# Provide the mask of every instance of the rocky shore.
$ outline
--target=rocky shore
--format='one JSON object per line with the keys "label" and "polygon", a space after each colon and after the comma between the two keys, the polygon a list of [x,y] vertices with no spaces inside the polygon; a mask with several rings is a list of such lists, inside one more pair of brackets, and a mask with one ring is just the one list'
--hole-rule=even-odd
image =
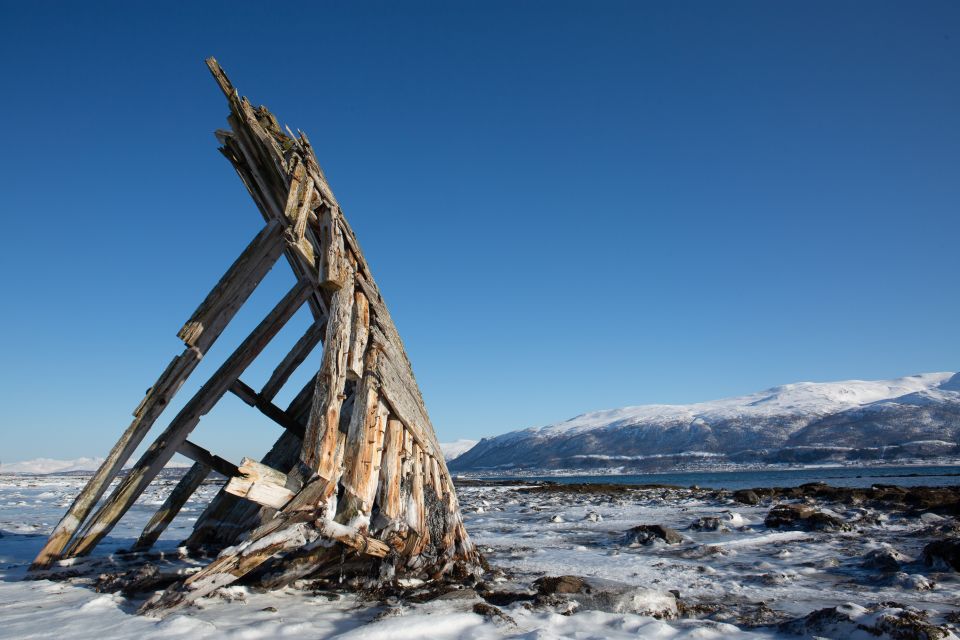
{"label": "rocky shore", "polygon": [[577,611],[631,612],[671,620],[693,620],[736,625],[738,629],[779,635],[841,638],[857,636],[929,639],[954,637],[960,618],[960,487],[903,487],[879,484],[868,488],[833,487],[819,482],[790,488],[760,488],[732,491],[653,485],[535,483],[521,486],[509,483],[468,481],[459,489],[472,531],[482,543],[492,569],[486,579],[472,588],[483,607],[506,607],[493,614],[506,620],[515,610],[546,610],[567,615]]}
{"label": "rocky shore", "polygon": [[62,566],[60,580],[24,580],[26,567],[44,538],[51,502],[66,500],[73,490],[71,478],[14,479],[0,487],[0,502],[8,505],[0,519],[0,601],[6,603],[4,637],[37,637],[37,611],[44,611],[49,627],[61,630],[57,639],[128,636],[139,640],[219,637],[270,638],[285,635],[396,640],[415,637],[450,638],[663,638],[673,640],[784,638],[949,639],[960,636],[960,487],[902,487],[880,484],[865,488],[841,488],[818,483],[782,488],[761,487],[734,491],[661,485],[579,484],[462,481],[457,487],[467,527],[487,560],[481,576],[461,576],[443,583],[403,581],[368,591],[340,579],[304,580],[281,592],[263,591],[254,581],[225,588],[163,624],[131,614],[147,596],[194,569],[197,562],[176,545],[195,513],[173,528],[145,569],[125,572],[123,552],[144,524],[134,517],[110,543],[113,553]]}

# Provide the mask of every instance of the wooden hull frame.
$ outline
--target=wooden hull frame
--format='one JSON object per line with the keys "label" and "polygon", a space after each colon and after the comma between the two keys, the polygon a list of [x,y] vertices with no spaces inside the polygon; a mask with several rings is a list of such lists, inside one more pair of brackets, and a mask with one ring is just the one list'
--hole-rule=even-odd
{"label": "wooden hull frame", "polygon": [[[217,130],[222,153],[230,160],[258,207],[266,223],[178,333],[186,349],[171,362],[135,410],[135,418],[56,527],[31,567],[37,573],[67,558],[90,554],[177,452],[195,461],[148,523],[133,549],[148,550],[213,470],[229,479],[201,516],[187,545],[223,548],[217,559],[144,605],[141,612],[163,615],[271,564],[261,580],[274,588],[345,565],[373,582],[408,576],[431,579],[477,572],[482,561],[463,524],[456,493],[401,340],[354,235],[329,186],[305,134],[281,130],[274,115],[240,97],[215,59],[206,62],[228,101],[230,130]],[[102,496],[168,404],[282,253],[297,277],[293,287],[171,421],[109,497]],[[228,391],[284,428],[276,443],[260,462],[247,459],[237,466],[187,440],[200,421]],[[309,305],[314,321],[258,392],[239,377],[303,304]],[[273,403],[275,396],[320,343],[323,354],[315,377],[284,410]]]}

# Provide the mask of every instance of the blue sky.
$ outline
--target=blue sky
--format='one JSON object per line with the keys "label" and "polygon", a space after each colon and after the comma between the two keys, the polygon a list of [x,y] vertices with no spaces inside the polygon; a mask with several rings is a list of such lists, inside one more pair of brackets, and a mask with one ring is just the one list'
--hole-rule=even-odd
{"label": "blue sky", "polygon": [[[0,460],[106,454],[147,387],[181,347],[174,333],[262,222],[241,184],[218,150],[211,131],[225,125],[226,105],[202,63],[206,55],[216,55],[241,91],[308,135],[358,236],[405,341],[441,441],[484,436],[622,405],[708,400],[794,381],[889,377],[960,368],[957,238],[960,234],[960,5],[952,2],[669,2],[307,3],[271,7],[262,3],[4,3],[0,2],[2,248],[0,411],[4,440]],[[231,458],[260,454],[277,435],[277,428],[230,397],[200,424],[194,439]],[[291,284],[285,265],[273,272],[179,396],[180,405]],[[307,322],[300,315],[243,378],[253,386],[262,383]]]}

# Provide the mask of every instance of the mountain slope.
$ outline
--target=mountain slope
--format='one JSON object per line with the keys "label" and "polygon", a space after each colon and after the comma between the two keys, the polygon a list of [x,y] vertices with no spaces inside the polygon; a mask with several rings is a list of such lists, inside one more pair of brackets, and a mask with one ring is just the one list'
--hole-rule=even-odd
{"label": "mountain slope", "polygon": [[460,439],[450,442],[443,442],[439,443],[445,460],[449,461],[458,457],[470,449],[477,444],[477,440],[465,439]]}
{"label": "mountain slope", "polygon": [[584,414],[561,423],[517,431],[484,440],[449,464],[454,471],[537,469],[588,469],[622,467],[625,471],[660,468],[694,458],[709,458],[713,461],[768,462],[843,460],[953,453],[960,438],[960,374],[933,373],[888,380],[788,384],[745,396],[689,405],[646,405]]}

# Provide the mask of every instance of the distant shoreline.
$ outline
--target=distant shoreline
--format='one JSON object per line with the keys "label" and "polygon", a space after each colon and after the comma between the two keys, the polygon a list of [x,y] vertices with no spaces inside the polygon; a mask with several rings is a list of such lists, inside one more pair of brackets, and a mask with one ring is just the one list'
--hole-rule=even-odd
{"label": "distant shoreline", "polygon": [[753,464],[694,465],[660,469],[638,470],[626,470],[622,467],[617,467],[590,469],[508,469],[481,471],[470,471],[454,473],[454,477],[471,478],[533,477],[552,476],[558,477],[591,476],[630,476],[699,473],[721,474],[726,473],[831,470],[901,468],[957,467],[960,476],[960,458],[941,458],[926,460],[909,459],[858,464],[825,463],[821,464],[796,464],[792,463],[774,464],[757,463]]}

